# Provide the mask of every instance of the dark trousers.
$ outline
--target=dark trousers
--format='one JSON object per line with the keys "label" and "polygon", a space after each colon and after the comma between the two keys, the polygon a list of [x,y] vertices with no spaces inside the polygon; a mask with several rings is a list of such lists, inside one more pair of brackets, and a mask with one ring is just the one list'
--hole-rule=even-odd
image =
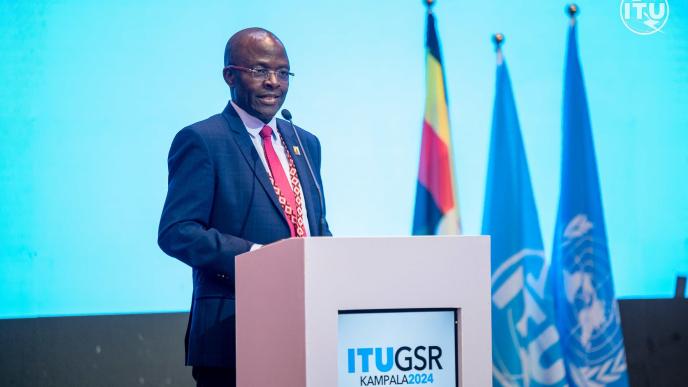
{"label": "dark trousers", "polygon": [[200,367],[194,366],[192,369],[192,375],[195,381],[197,387],[236,387],[236,368],[204,367]]}

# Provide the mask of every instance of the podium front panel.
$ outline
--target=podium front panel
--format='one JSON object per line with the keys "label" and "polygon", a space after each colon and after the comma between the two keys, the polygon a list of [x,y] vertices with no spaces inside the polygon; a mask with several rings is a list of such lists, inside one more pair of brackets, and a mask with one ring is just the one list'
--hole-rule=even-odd
{"label": "podium front panel", "polygon": [[[426,379],[431,376],[435,379],[439,376],[437,363],[445,367],[449,359],[454,362],[459,386],[488,386],[492,384],[491,331],[490,248],[489,237],[435,236],[431,237],[367,238],[318,238],[292,239],[274,244],[237,258],[237,275],[248,277],[237,281],[237,322],[238,386],[337,386],[340,366],[349,367],[350,348],[354,350],[353,372],[359,379],[358,385],[367,385],[368,380],[379,382],[401,377],[425,378],[425,384],[441,386]],[[405,349],[403,343],[391,343],[372,338],[358,347],[338,348],[338,322],[341,311],[383,311],[440,309],[456,311],[456,355],[452,358],[445,352],[439,357],[435,344],[413,343],[412,351],[419,347],[417,355]],[[394,356],[400,351],[399,365],[386,359],[390,347]],[[406,370],[408,363],[402,363],[408,357],[420,369]],[[363,357],[368,357],[368,372],[363,372]],[[375,349],[380,351],[380,364],[376,364]],[[430,357],[434,358],[432,373],[429,367]],[[246,304],[258,302],[259,307]],[[273,319],[268,324],[261,319]],[[363,379],[374,375],[383,377]],[[257,344],[258,350],[250,349]]]}

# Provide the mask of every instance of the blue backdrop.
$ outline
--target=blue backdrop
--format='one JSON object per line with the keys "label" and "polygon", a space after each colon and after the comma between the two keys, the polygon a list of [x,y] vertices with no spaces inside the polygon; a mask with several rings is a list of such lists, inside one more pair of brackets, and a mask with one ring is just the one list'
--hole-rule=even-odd
{"label": "blue backdrop", "polygon": [[[157,224],[166,190],[166,157],[172,137],[181,127],[221,111],[230,94],[221,77],[224,43],[233,32],[248,26],[263,26],[275,32],[286,44],[295,76],[285,105],[294,113],[296,123],[317,133],[323,143],[323,170],[330,222],[335,235],[409,235],[411,229],[424,99],[424,9],[420,0],[336,1],[299,2],[287,1],[126,1],[96,2],[67,0],[20,2],[0,0],[0,317],[185,310],[190,305],[190,269],[163,254],[156,245]],[[671,16],[661,33],[641,37],[627,30],[619,17],[619,2],[580,1],[579,46],[589,102],[616,293],[621,297],[671,295],[675,275],[688,272],[688,95],[688,3],[670,0]],[[480,233],[494,89],[495,57],[489,35],[500,30],[507,36],[505,44],[547,257],[551,252],[559,185],[561,114],[565,42],[568,21],[563,2],[465,2],[440,0],[435,8],[443,50],[464,232]],[[370,216],[350,217],[353,204]]]}

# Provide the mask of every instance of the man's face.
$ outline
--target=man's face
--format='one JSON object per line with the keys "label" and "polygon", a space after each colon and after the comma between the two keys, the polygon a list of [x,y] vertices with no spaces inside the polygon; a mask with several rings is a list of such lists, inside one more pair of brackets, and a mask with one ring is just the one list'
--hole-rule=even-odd
{"label": "man's face", "polygon": [[[265,80],[248,71],[239,69],[225,69],[224,77],[231,89],[233,101],[248,113],[266,123],[274,117],[281,107],[285,99],[289,86],[289,80],[281,80],[274,72],[270,72]],[[254,69],[278,70],[289,69],[289,61],[284,48],[282,44],[270,36],[263,36],[257,37],[249,36],[238,42],[233,53],[233,65]]]}

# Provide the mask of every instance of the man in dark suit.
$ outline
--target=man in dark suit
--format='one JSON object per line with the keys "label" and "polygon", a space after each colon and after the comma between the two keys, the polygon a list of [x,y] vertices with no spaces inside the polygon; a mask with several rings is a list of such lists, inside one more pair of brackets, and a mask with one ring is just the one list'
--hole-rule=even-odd
{"label": "man in dark suit", "polygon": [[[198,386],[232,386],[235,382],[235,256],[269,243],[291,237],[330,235],[320,197],[320,143],[314,135],[275,117],[286,97],[291,76],[287,54],[282,42],[271,32],[257,27],[240,31],[231,37],[226,46],[223,76],[231,91],[231,100],[222,113],[182,129],[173,140],[168,159],[169,174],[167,195],[160,222],[158,242],[162,250],[193,268],[193,298],[186,338],[186,364],[193,366],[193,374]],[[301,146],[294,130],[301,138]],[[309,170],[308,159],[314,174]]]}

